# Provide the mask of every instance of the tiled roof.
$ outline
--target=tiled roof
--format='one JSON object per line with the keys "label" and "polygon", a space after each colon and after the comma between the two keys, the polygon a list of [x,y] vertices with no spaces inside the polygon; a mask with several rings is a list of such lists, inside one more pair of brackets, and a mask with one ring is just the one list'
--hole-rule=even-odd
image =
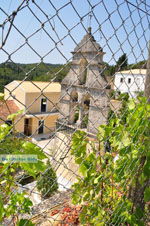
{"label": "tiled roof", "polygon": [[[18,107],[13,100],[9,100],[5,101],[0,101],[0,123],[4,120],[5,121],[10,114],[16,113],[19,109]],[[3,120],[1,120],[2,118]]]}

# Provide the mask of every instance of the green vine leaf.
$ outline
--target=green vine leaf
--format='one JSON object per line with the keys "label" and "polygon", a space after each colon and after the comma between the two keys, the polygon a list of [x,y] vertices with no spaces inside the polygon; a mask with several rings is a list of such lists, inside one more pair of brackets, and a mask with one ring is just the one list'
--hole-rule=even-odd
{"label": "green vine leaf", "polygon": [[94,184],[97,184],[102,180],[103,176],[101,175],[97,177],[94,179]]}
{"label": "green vine leaf", "polygon": [[[88,139],[85,139],[85,134],[79,131],[73,136],[72,145],[72,154],[75,158],[75,162],[79,165],[79,171],[83,176],[78,178],[78,182],[73,187],[73,202],[77,204],[82,203],[82,208],[80,216],[80,223],[84,225],[121,225],[144,226],[144,221],[146,216],[147,204],[150,200],[150,189],[148,188],[143,191],[143,186],[149,178],[150,172],[150,158],[149,151],[150,129],[150,104],[147,103],[145,98],[134,100],[127,101],[127,99],[122,101],[122,108],[118,114],[108,120],[108,125],[100,125],[96,141],[91,143]],[[143,205],[143,200],[141,204],[138,197],[144,197],[144,208],[138,208]],[[88,148],[90,144],[90,154]]]}
{"label": "green vine leaf", "polygon": [[134,108],[136,107],[135,100],[134,99],[131,99],[128,104],[129,111],[130,110],[136,109]]}
{"label": "green vine leaf", "polygon": [[79,172],[81,172],[81,174],[85,177],[87,177],[88,168],[86,167],[84,163],[82,163],[79,168]]}
{"label": "green vine leaf", "polygon": [[12,120],[12,121],[19,115],[23,113],[23,110],[21,110],[8,116],[7,119]]}
{"label": "green vine leaf", "polygon": [[4,93],[0,93],[0,101],[3,101],[4,99]]}
{"label": "green vine leaf", "polygon": [[[26,197],[26,192],[18,192],[18,188],[16,185],[17,178],[13,175],[17,175],[18,170],[23,173],[27,173],[32,176],[36,177],[39,172],[45,171],[46,165],[44,161],[47,157],[40,148],[36,145],[32,143],[21,138],[14,137],[13,134],[10,134],[11,127],[6,124],[2,124],[0,127],[0,138],[1,146],[3,147],[2,152],[4,154],[19,155],[28,155],[28,156],[32,155],[37,156],[37,161],[33,162],[34,163],[28,162],[13,162],[11,163],[6,161],[0,163],[0,175],[1,173],[0,182],[1,191],[0,198],[0,222],[3,222],[6,217],[9,218],[13,217],[15,215],[19,215],[23,213],[30,213],[31,209],[32,203],[30,199]],[[24,225],[23,220],[18,223],[18,225]],[[30,222],[26,221],[27,225],[34,225]],[[16,192],[11,192],[15,190]]]}
{"label": "green vine leaf", "polygon": [[4,211],[3,205],[2,196],[0,194],[0,222],[1,222],[3,217]]}
{"label": "green vine leaf", "polygon": [[144,200],[145,202],[149,202],[150,200],[150,187],[148,187],[145,189],[144,196]]}
{"label": "green vine leaf", "polygon": [[20,221],[19,219],[19,223],[18,221],[16,226],[26,226],[24,225],[29,226],[34,226],[36,224],[33,224],[30,220],[26,219],[21,219]]}

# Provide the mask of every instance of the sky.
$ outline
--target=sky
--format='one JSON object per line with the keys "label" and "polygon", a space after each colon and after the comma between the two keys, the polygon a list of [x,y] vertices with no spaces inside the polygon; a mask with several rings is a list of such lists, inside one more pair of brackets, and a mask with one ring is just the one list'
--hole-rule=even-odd
{"label": "sky", "polygon": [[[15,17],[12,27],[6,42],[2,49],[0,49],[0,63],[7,61],[10,55],[13,62],[22,63],[36,63],[40,62],[42,57],[44,62],[56,64],[61,63],[65,64],[66,62],[70,61],[72,56],[71,52],[84,36],[88,27],[91,26],[94,37],[103,49],[105,53],[104,57],[104,61],[110,64],[114,64],[123,53],[127,54],[129,63],[136,63],[147,58],[147,47],[150,36],[150,5],[149,0],[68,0],[35,0],[36,4],[29,0],[27,6],[25,1],[23,9],[19,11]],[[0,24],[5,26],[0,26],[0,44],[1,44],[7,33],[11,22],[4,23],[14,10],[15,11],[22,1],[23,0],[0,0]],[[40,28],[42,23],[44,23],[44,30]],[[91,9],[90,4],[94,7],[90,14]],[[64,39],[61,42],[60,39]],[[27,38],[28,45],[26,42]],[[137,9],[134,5],[138,7]]]}

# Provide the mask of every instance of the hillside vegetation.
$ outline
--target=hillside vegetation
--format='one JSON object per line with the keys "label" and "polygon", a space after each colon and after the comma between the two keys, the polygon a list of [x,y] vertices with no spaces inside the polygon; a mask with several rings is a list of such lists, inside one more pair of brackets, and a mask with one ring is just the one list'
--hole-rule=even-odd
{"label": "hillside vegetation", "polygon": [[[50,81],[61,82],[62,80],[66,75],[69,70],[71,64],[69,63],[68,65],[58,64],[37,63],[33,64],[23,64],[7,62],[8,63],[4,63],[0,64],[0,92],[3,92],[4,86],[14,80],[22,80],[25,78],[27,79],[25,80],[42,81]],[[126,54],[123,54],[118,60],[115,65],[108,65],[110,64],[104,62],[104,69],[103,74],[106,76],[110,76],[114,75],[116,71],[139,68],[146,68],[146,61],[141,61],[136,64],[128,64],[126,56]]]}
{"label": "hillside vegetation", "polygon": [[22,80],[26,77],[27,77],[26,80],[41,81],[49,81],[53,80],[56,82],[61,82],[67,73],[69,69],[69,65],[53,64],[39,63],[41,64],[26,64],[12,63],[8,62],[10,63],[4,63],[0,64],[0,92],[4,92],[3,91],[4,86],[14,80]]}

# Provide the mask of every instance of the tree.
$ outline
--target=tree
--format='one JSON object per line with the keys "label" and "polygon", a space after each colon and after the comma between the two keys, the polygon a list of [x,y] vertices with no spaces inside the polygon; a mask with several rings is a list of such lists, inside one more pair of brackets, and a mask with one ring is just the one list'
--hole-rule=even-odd
{"label": "tree", "polygon": [[126,53],[123,54],[123,55],[119,57],[118,62],[117,60],[116,65],[117,71],[123,70],[127,68],[128,64],[128,59]]}
{"label": "tree", "polygon": [[57,177],[55,172],[52,168],[50,163],[48,160],[47,165],[47,170],[42,174],[38,177],[37,182],[37,188],[41,193],[44,198],[50,197],[53,193],[55,191],[58,189]]}

